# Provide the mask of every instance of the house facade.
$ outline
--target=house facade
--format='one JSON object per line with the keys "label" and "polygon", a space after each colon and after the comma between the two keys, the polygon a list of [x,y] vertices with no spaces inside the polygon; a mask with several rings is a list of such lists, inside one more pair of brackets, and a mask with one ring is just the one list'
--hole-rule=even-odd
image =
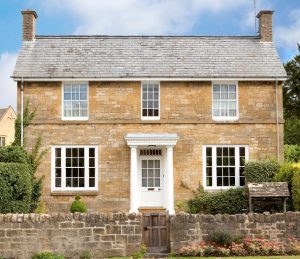
{"label": "house facade", "polygon": [[2,146],[6,146],[12,144],[15,138],[15,126],[16,114],[14,110],[10,105],[9,107],[1,109],[0,110],[0,147]]}
{"label": "house facade", "polygon": [[31,148],[40,135],[43,140],[43,148],[49,149],[38,169],[37,176],[44,176],[43,193],[42,199],[50,211],[67,211],[76,194],[81,194],[90,211],[167,211],[171,214],[175,214],[176,202],[190,199],[200,184],[208,191],[215,191],[244,185],[243,168],[245,161],[271,157],[281,160],[283,156],[283,130],[282,85],[286,74],[272,42],[272,11],[263,11],[258,14],[260,25],[260,35],[247,37],[157,36],[40,36],[35,34],[35,22],[38,15],[33,11],[23,11],[23,43],[13,75],[14,80],[18,82],[18,113],[23,101],[28,99],[30,108],[37,108],[36,116],[25,130],[25,146]]}

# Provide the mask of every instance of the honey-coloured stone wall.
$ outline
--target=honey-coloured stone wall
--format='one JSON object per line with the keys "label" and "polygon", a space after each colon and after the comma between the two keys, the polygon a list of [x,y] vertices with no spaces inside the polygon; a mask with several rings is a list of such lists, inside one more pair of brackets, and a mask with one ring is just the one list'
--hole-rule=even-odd
{"label": "honey-coloured stone wall", "polygon": [[31,125],[25,129],[26,147],[30,150],[40,135],[43,140],[42,149],[48,150],[37,172],[37,177],[44,176],[42,201],[43,199],[49,212],[63,211],[67,213],[76,193],[58,195],[51,192],[51,145],[98,145],[98,193],[81,193],[91,212],[110,212],[118,210],[129,211],[130,169],[130,150],[123,137],[129,133],[176,133],[179,138],[174,150],[174,192],[175,202],[179,200],[189,200],[193,195],[192,190],[196,190],[203,180],[202,159],[202,145],[213,144],[224,145],[228,144],[249,145],[249,160],[262,159],[268,157],[277,157],[277,144],[279,148],[279,156],[283,158],[283,133],[282,94],[281,85],[278,89],[279,110],[279,142],[277,143],[276,109],[275,102],[275,87],[274,82],[239,82],[238,91],[239,120],[231,122],[217,122],[212,120],[212,87],[210,82],[160,82],[161,119],[157,121],[141,121],[141,82],[89,82],[89,119],[85,121],[65,121],[61,120],[62,82],[26,82],[24,86],[24,95],[32,109],[37,108],[36,115]]}

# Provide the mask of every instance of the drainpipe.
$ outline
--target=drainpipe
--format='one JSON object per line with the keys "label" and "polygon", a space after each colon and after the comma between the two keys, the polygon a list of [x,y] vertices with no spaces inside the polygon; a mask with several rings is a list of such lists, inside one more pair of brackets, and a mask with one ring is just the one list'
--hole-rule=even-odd
{"label": "drainpipe", "polygon": [[21,87],[21,145],[23,148],[24,142],[24,120],[23,116],[24,110],[24,85],[23,78],[22,76]]}
{"label": "drainpipe", "polygon": [[275,89],[275,93],[276,97],[275,95],[276,107],[276,134],[277,150],[277,160],[279,161],[280,154],[279,153],[279,123],[278,112],[279,114],[278,109],[278,80],[276,76]]}

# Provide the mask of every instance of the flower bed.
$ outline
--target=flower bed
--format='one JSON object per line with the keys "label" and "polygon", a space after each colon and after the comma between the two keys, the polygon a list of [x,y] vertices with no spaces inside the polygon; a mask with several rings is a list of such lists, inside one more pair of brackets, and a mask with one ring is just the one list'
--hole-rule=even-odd
{"label": "flower bed", "polygon": [[276,242],[271,242],[266,240],[260,239],[253,239],[246,238],[238,242],[233,242],[229,245],[224,246],[220,246],[214,243],[208,243],[203,241],[199,244],[195,244],[187,246],[181,248],[178,254],[180,256],[217,256],[221,257],[232,256],[268,256],[288,254],[299,254],[300,251],[298,249],[299,242],[295,241],[294,239],[290,239],[289,245],[286,247]]}

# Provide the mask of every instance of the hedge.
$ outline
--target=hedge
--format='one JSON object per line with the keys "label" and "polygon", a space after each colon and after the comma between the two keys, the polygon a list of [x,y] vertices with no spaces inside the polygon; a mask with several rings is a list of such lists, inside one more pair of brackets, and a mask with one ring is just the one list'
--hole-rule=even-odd
{"label": "hedge", "polygon": [[247,182],[272,182],[274,177],[274,175],[278,173],[280,169],[280,165],[277,161],[273,160],[260,160],[262,161],[248,162],[246,163],[244,168],[244,172],[245,176]]}
{"label": "hedge", "polygon": [[1,193],[0,198],[0,213],[29,213],[30,211],[31,200],[32,192],[32,168],[28,164],[20,163],[6,163],[0,162],[0,189]]}
{"label": "hedge", "polygon": [[248,200],[247,200],[245,188],[235,188],[224,191],[210,193],[206,192],[199,192],[196,197],[188,202],[189,210],[190,213],[221,214],[232,214],[243,213],[248,210]]}
{"label": "hedge", "polygon": [[284,145],[284,158],[286,162],[297,163],[299,160],[300,162],[300,145]]}

